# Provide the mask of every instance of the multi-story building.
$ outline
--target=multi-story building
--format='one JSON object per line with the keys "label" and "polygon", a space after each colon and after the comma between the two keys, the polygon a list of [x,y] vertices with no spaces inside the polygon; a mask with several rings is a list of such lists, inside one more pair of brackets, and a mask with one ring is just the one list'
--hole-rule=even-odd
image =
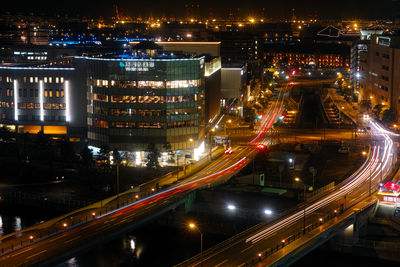
{"label": "multi-story building", "polygon": [[400,119],[400,40],[399,36],[374,36],[368,46],[368,52],[362,55],[360,64],[361,68],[360,77],[360,100],[371,100],[373,105],[374,106],[380,104],[387,108],[391,108],[397,115]]}
{"label": "multi-story building", "polygon": [[204,148],[205,130],[208,121],[220,111],[221,63],[220,57],[188,55],[163,51],[155,43],[137,44],[130,53],[118,55],[117,53],[98,56],[75,56],[69,65],[50,64],[30,65],[3,64],[0,68],[0,125],[4,125],[21,133],[37,133],[42,130],[45,134],[66,135],[88,141],[89,144],[95,147],[106,145],[113,149],[135,152],[146,150],[150,142],[161,148],[169,142],[174,150],[184,150],[195,159]]}
{"label": "multi-story building", "polygon": [[350,47],[345,45],[329,44],[294,44],[290,45],[272,44],[267,46],[265,56],[270,63],[293,67],[314,66],[318,68],[350,68]]}
{"label": "multi-story building", "polygon": [[147,149],[148,142],[161,146],[169,141],[174,150],[193,148],[197,146],[198,141],[202,134],[205,119],[204,78],[204,57],[190,58],[173,58],[168,56],[163,58],[155,58],[125,59],[77,57],[77,69],[86,69],[88,102],[87,106],[88,116],[88,135],[89,143],[94,146],[108,145],[121,150],[132,151]]}
{"label": "multi-story building", "polygon": [[68,66],[46,65],[41,67],[25,66],[0,66],[0,124],[20,133],[37,133],[42,130],[45,134],[60,135],[68,135],[72,137],[80,137],[84,136],[86,124],[84,116],[85,94],[80,91],[79,84],[74,67]]}
{"label": "multi-story building", "polygon": [[350,71],[350,85],[352,90],[357,94],[359,93],[360,85],[361,73],[360,75],[361,67],[361,63],[363,59],[363,54],[367,53],[368,47],[368,45],[367,45],[369,41],[360,41],[354,44],[351,49]]}

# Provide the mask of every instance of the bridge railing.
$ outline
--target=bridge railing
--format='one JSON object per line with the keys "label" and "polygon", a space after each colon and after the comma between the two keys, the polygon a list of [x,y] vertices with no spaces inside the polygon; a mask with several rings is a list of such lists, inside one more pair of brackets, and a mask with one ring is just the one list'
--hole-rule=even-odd
{"label": "bridge railing", "polygon": [[[70,212],[64,215],[51,219],[47,221],[4,236],[0,237],[0,256],[29,245],[34,242],[38,242],[48,237],[78,226],[91,220],[99,216],[106,214],[123,206],[127,205],[152,194],[156,191],[155,188],[160,181],[167,179],[175,173],[170,173],[160,178],[155,179],[119,194]],[[199,169],[209,161],[208,156],[201,160],[196,168]],[[213,158],[218,157],[223,154],[223,149],[214,150]],[[196,171],[194,167],[192,171]]]}
{"label": "bridge railing", "polygon": [[[305,236],[310,232],[329,222],[333,219],[337,218],[338,214],[333,211],[325,216],[321,217],[317,220],[316,220],[305,228],[304,231],[301,230],[296,233],[289,236],[281,241],[281,243],[271,247],[261,252],[257,255],[248,261],[245,266],[254,266],[256,263],[261,261],[275,253],[281,249],[282,249],[291,243]],[[344,221],[354,216],[355,214],[360,213],[368,209],[372,206],[376,205],[377,201],[376,199],[370,202],[369,202],[358,210],[354,210],[346,215],[345,217],[340,219],[336,224]],[[321,229],[321,232],[324,232],[330,228]],[[313,236],[307,236],[312,237]],[[399,248],[400,250],[400,245]]]}
{"label": "bridge railing", "polygon": [[[284,212],[279,214],[273,221],[268,221],[262,222],[250,228],[249,228],[234,236],[225,240],[218,244],[208,249],[201,254],[196,255],[193,257],[179,264],[175,265],[177,267],[183,266],[187,266],[190,262],[199,261],[204,257],[224,248],[227,247],[233,243],[242,242],[248,235],[269,225],[272,225],[277,222],[285,219],[292,215],[295,212],[304,209],[305,204],[307,206],[312,203],[319,199],[321,196],[329,194],[330,191],[323,191],[318,195],[314,195],[311,199],[296,206]],[[349,181],[352,177],[350,176],[341,183],[335,186],[334,189],[336,189],[342,186]],[[370,160],[370,152],[369,156],[363,164],[367,164]],[[371,153],[371,147],[370,150]]]}

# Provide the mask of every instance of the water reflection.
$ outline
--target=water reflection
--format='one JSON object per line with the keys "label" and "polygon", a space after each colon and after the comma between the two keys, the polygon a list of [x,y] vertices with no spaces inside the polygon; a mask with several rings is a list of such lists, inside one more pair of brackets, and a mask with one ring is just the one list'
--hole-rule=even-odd
{"label": "water reflection", "polygon": [[21,218],[17,216],[15,218],[14,230],[13,228],[14,232],[20,231],[22,229],[21,224]]}
{"label": "water reflection", "polygon": [[134,252],[136,247],[135,246],[135,241],[136,240],[132,239],[130,241],[130,247],[133,254]]}
{"label": "water reflection", "polygon": [[125,249],[129,250],[129,252],[133,254],[134,258],[139,259],[143,251],[143,246],[139,245],[137,245],[136,237],[129,235],[127,237],[126,243],[130,244],[128,246],[124,246]]}
{"label": "water reflection", "polygon": [[3,221],[1,215],[0,218],[0,236],[3,236],[4,231],[3,228]]}
{"label": "water reflection", "polygon": [[78,267],[79,265],[78,261],[77,261],[76,257],[74,257],[72,258],[67,261],[66,260],[66,265],[64,266],[69,267]]}

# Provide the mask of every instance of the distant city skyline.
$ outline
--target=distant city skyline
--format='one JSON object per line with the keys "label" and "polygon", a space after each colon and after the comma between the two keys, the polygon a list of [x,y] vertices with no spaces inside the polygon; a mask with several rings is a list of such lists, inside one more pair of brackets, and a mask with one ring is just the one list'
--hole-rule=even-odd
{"label": "distant city skyline", "polygon": [[114,6],[117,2],[120,12],[124,14],[135,17],[137,16],[148,17],[150,14],[155,17],[183,17],[188,13],[190,14],[193,6],[193,13],[198,14],[203,17],[209,17],[211,14],[216,17],[228,18],[231,11],[235,17],[244,18],[248,16],[261,16],[263,13],[265,18],[278,19],[287,19],[292,17],[292,10],[294,7],[296,16],[303,18],[316,15],[322,19],[345,18],[357,18],[376,19],[383,18],[392,19],[395,15],[400,14],[400,4],[398,1],[386,0],[379,1],[367,0],[360,0],[346,1],[342,0],[330,1],[310,0],[298,1],[292,0],[270,1],[264,1],[250,0],[244,5],[242,1],[236,0],[231,0],[228,5],[225,1],[214,1],[208,0],[192,1],[168,0],[170,1],[154,0],[149,0],[140,2],[127,0],[111,1],[101,0],[95,1],[91,0],[85,1],[80,1],[74,0],[63,2],[58,2],[56,6],[54,1],[43,1],[26,3],[22,5],[18,2],[8,2],[3,8],[3,12],[19,13],[17,12],[51,15],[61,14],[62,15],[67,14],[71,16],[97,16],[110,17],[115,14],[115,10]]}

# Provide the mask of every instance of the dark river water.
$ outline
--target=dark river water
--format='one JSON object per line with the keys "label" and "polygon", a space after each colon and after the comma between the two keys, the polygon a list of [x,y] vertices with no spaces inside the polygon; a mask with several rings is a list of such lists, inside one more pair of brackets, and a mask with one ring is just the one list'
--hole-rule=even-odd
{"label": "dark river water", "polygon": [[[199,233],[190,231],[182,227],[173,227],[153,223],[155,224],[148,224],[140,228],[101,245],[92,248],[55,266],[60,267],[72,267],[145,266],[172,266],[200,252],[200,238]],[[393,263],[371,258],[333,252],[325,249],[317,249],[297,262],[292,266],[374,266],[378,265],[391,266],[400,266]],[[4,205],[0,205],[0,236],[25,228],[58,215],[39,210],[29,209]],[[204,250],[226,239],[229,236],[205,233],[204,238]]]}
{"label": "dark river water", "polygon": [[[57,265],[59,267],[82,267],[105,266],[171,266],[195,255],[200,252],[200,236],[197,232],[193,232],[183,228],[178,228],[166,226],[158,224],[149,224],[127,234],[121,236],[104,244],[97,246]],[[2,236],[22,229],[57,216],[58,214],[52,214],[42,211],[4,205],[0,205],[0,236]],[[208,234],[204,236],[204,249],[223,241],[228,236],[212,234]]]}

